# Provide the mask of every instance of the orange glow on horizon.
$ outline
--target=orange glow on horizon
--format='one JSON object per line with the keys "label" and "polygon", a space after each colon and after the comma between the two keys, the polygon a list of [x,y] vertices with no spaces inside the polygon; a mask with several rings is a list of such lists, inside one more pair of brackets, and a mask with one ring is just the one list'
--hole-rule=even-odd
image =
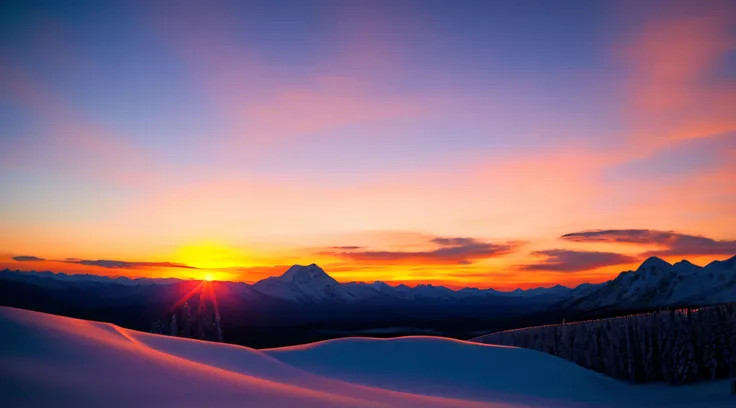
{"label": "orange glow on horizon", "polygon": [[207,241],[203,241],[193,244],[181,246],[173,255],[174,262],[188,265],[194,267],[204,269],[219,269],[247,265],[246,254],[237,249],[221,243]]}
{"label": "orange glow on horizon", "polygon": [[[272,276],[280,276],[293,264],[307,265],[314,262],[324,269],[326,273],[341,283],[381,281],[393,286],[401,284],[412,286],[423,284],[441,285],[453,289],[472,287],[484,289],[489,288],[506,291],[518,288],[524,289],[560,285],[571,287],[584,283],[598,283],[612,279],[624,271],[637,269],[641,261],[628,264],[602,266],[592,270],[569,273],[540,270],[517,270],[516,266],[539,259],[520,253],[489,261],[481,261],[470,265],[418,264],[413,266],[365,263],[337,263],[326,259],[305,254],[296,260],[274,260],[268,265],[216,270],[160,267],[129,269],[121,268],[105,268],[51,261],[21,262],[0,258],[0,269],[31,271],[49,271],[71,275],[86,274],[111,277],[146,278],[173,278],[191,281],[193,290],[183,297],[182,303],[205,286],[227,281],[253,283]],[[697,265],[704,266],[715,260],[726,260],[729,256],[719,255],[701,255],[697,256],[663,256],[664,261],[675,263],[684,258]],[[623,250],[623,246],[613,245],[614,250]],[[593,249],[606,249],[594,245]]]}

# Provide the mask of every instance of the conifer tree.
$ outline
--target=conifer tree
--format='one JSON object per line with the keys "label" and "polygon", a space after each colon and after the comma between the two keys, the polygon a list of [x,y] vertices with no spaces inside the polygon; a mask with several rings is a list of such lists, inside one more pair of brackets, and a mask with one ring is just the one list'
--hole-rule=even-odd
{"label": "conifer tree", "polygon": [[697,376],[698,369],[697,368],[695,352],[693,345],[692,335],[689,324],[687,312],[680,312],[676,320],[676,326],[677,336],[673,352],[676,363],[676,372],[675,383],[680,384],[688,383],[694,380]]}
{"label": "conifer tree", "polygon": [[641,356],[643,360],[643,373],[646,381],[655,381],[659,380],[656,369],[658,365],[656,345],[658,344],[658,326],[655,313],[650,313],[645,317],[644,329],[640,333],[640,340],[642,344],[642,349]]}
{"label": "conifer tree", "polygon": [[206,335],[206,331],[205,322],[206,311],[205,306],[203,301],[200,301],[195,316],[195,335],[197,339],[204,339]]}
{"label": "conifer tree", "polygon": [[628,344],[628,340],[627,325],[623,319],[616,319],[616,343],[617,347],[618,377],[622,379],[629,379],[629,360],[627,344]]}
{"label": "conifer tree", "polygon": [[723,365],[725,354],[724,352],[726,347],[722,329],[720,325],[718,312],[717,308],[712,310],[704,310],[699,313],[700,317],[699,331],[697,337],[699,344],[703,371],[702,376],[711,379],[716,379],[720,370]]}
{"label": "conifer tree", "polygon": [[636,349],[634,345],[635,341],[634,337],[636,328],[635,321],[636,323],[636,317],[631,317],[623,321],[626,349],[626,362],[627,380],[634,382],[639,382],[639,376],[637,362]]}
{"label": "conifer tree", "polygon": [[678,334],[674,329],[674,312],[666,311],[661,313],[660,320],[661,334],[659,346],[660,354],[662,357],[660,360],[660,368],[661,376],[667,383],[674,384],[676,379],[675,370],[676,362],[673,353],[673,347],[676,337]]}
{"label": "conifer tree", "polygon": [[590,359],[591,357],[592,363],[591,368],[599,372],[603,372],[604,370],[603,358],[602,349],[602,328],[600,323],[596,323],[591,336]]}
{"label": "conifer tree", "polygon": [[560,340],[559,347],[557,351],[557,355],[565,359],[572,360],[572,346],[571,335],[570,330],[567,323],[563,319],[563,323],[560,327]]}
{"label": "conifer tree", "polygon": [[153,323],[152,328],[150,331],[151,333],[156,334],[163,334],[163,326],[160,320],[158,320]]}
{"label": "conifer tree", "polygon": [[178,336],[178,328],[176,316],[177,315],[173,314],[171,319],[169,331],[169,335],[174,336]]}
{"label": "conifer tree", "polygon": [[192,317],[188,301],[186,301],[183,306],[182,315],[182,331],[181,336],[187,338],[192,338],[191,332],[192,324]]}
{"label": "conifer tree", "polygon": [[604,339],[603,345],[604,355],[603,361],[604,363],[604,373],[612,377],[617,377],[618,367],[618,360],[617,349],[615,345],[614,334],[613,330],[614,328],[610,320],[607,320],[605,326],[603,339]]}
{"label": "conifer tree", "polygon": [[218,312],[215,316],[215,319],[216,341],[220,342],[224,342],[224,340],[220,323],[220,316]]}

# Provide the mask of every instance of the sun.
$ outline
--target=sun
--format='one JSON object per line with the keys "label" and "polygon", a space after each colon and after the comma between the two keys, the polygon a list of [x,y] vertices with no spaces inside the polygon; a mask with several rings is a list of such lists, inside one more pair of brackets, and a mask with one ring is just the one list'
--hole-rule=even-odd
{"label": "sun", "polygon": [[206,281],[210,281],[209,282],[213,281],[213,276],[211,274],[207,274],[204,276],[204,280]]}
{"label": "sun", "polygon": [[175,262],[199,268],[210,269],[228,268],[247,264],[246,256],[241,250],[217,243],[205,242],[202,242],[191,245],[180,246],[172,257]]}

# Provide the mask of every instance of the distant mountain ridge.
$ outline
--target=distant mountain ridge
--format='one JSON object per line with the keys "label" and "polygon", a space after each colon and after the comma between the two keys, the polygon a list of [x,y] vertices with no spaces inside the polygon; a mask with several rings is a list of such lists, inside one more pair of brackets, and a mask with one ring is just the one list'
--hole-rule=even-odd
{"label": "distant mountain ridge", "polygon": [[736,301],[736,256],[723,261],[714,261],[703,267],[695,265],[686,260],[671,264],[657,257],[648,258],[636,271],[622,272],[613,280],[597,285],[592,285],[582,292],[579,287],[574,290],[571,297],[562,303],[564,309],[583,310],[596,310],[606,308],[635,309],[647,309],[674,306],[704,305]]}
{"label": "distant mountain ridge", "polygon": [[90,274],[69,274],[62,272],[40,271],[31,271],[11,270],[6,268],[0,271],[0,277],[4,277],[19,281],[26,281],[29,279],[41,278],[60,282],[79,283],[112,283],[126,285],[149,284],[167,284],[185,281],[186,280],[175,278],[147,278],[143,277],[137,278],[130,278],[122,276],[114,277]]}
{"label": "distant mountain ridge", "polygon": [[[266,278],[251,285],[238,282],[239,293],[251,296],[260,295],[287,302],[317,304],[393,301],[439,302],[446,301],[472,301],[509,298],[532,300],[536,303],[554,305],[560,309],[581,311],[611,308],[638,309],[688,305],[700,305],[736,301],[736,256],[722,261],[713,261],[703,268],[685,260],[672,264],[655,257],[649,258],[635,271],[624,271],[611,281],[595,284],[582,284],[574,288],[558,285],[549,288],[519,289],[507,292],[490,289],[467,288],[455,290],[442,286],[424,284],[411,287],[404,285],[393,286],[381,281],[370,283],[357,282],[339,283],[316,264],[292,266],[280,276]],[[129,285],[164,285],[183,281],[177,279],[111,278],[93,275],[72,275],[48,272],[14,272],[7,269],[0,272],[0,278],[22,281],[35,280],[40,278],[59,283],[111,283]]]}
{"label": "distant mountain ridge", "polygon": [[[240,282],[225,282],[247,286],[258,292],[271,297],[288,301],[317,303],[334,301],[343,302],[372,299],[391,298],[406,300],[455,299],[470,297],[498,296],[503,297],[536,297],[542,295],[559,297],[574,290],[560,285],[549,288],[517,289],[507,292],[490,288],[482,289],[469,287],[455,290],[440,285],[422,284],[412,287],[402,284],[393,286],[381,281],[371,283],[357,282],[339,283],[316,264],[308,265],[293,265],[280,276],[269,277],[252,284]],[[146,278],[110,277],[97,275],[56,273],[49,271],[25,271],[5,269],[0,272],[0,278],[22,281],[34,280],[40,278],[56,281],[75,283],[110,283],[130,285],[143,284],[168,284],[188,281],[184,279],[170,278]]]}

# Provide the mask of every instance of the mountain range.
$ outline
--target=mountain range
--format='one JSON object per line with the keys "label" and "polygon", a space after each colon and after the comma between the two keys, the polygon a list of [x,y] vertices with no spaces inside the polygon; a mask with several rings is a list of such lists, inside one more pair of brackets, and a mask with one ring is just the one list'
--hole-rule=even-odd
{"label": "mountain range", "polygon": [[703,267],[695,265],[686,260],[670,264],[659,258],[653,257],[648,259],[635,271],[622,272],[613,280],[597,285],[589,285],[581,291],[579,287],[572,291],[572,296],[561,304],[563,309],[574,310],[598,310],[606,308],[631,309],[649,309],[674,306],[693,306],[731,302],[736,302],[736,256],[724,261],[714,261]]}
{"label": "mountain range", "polygon": [[[647,309],[672,306],[700,305],[736,301],[736,256],[723,261],[714,261],[704,267],[694,265],[685,259],[672,265],[659,258],[653,257],[646,260],[637,270],[621,272],[614,280],[596,284],[583,284],[574,288],[558,285],[550,288],[518,289],[508,292],[491,289],[468,288],[453,290],[446,287],[427,284],[411,287],[404,285],[392,286],[384,282],[363,283],[359,282],[339,283],[316,264],[292,266],[280,276],[270,277],[250,285],[238,282],[224,282],[243,297],[265,297],[289,303],[310,304],[351,304],[365,302],[444,302],[498,300],[533,300],[535,304],[552,305],[562,310],[589,311],[604,309]],[[123,285],[163,285],[183,282],[177,279],[111,278],[93,275],[70,275],[61,273],[12,271],[7,269],[0,272],[0,279],[30,282],[47,286],[115,283]]]}

